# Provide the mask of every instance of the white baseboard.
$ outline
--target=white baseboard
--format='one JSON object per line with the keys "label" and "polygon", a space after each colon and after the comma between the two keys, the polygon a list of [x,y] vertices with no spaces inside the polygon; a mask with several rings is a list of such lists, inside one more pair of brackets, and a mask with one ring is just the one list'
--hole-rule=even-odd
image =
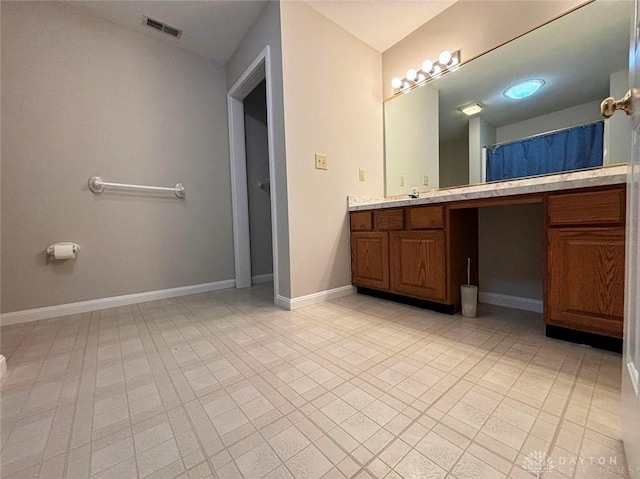
{"label": "white baseboard", "polygon": [[484,292],[479,292],[478,297],[478,302],[489,304],[539,313],[543,313],[543,301],[501,294]]}
{"label": "white baseboard", "polygon": [[286,298],[282,296],[278,296],[276,299],[276,304],[288,310],[294,310],[333,299],[353,294],[356,292],[356,288],[350,285],[341,287],[295,298]]}
{"label": "white baseboard", "polygon": [[122,306],[201,293],[235,287],[235,279],[168,289],[139,293],[59,305],[0,314],[0,324],[3,326],[59,317]]}
{"label": "white baseboard", "polygon": [[0,379],[6,371],[7,370],[7,366],[6,359],[4,356],[0,355]]}
{"label": "white baseboard", "polygon": [[291,310],[290,305],[291,299],[280,295],[278,295],[275,299],[275,304],[285,309],[290,310]]}
{"label": "white baseboard", "polygon": [[274,274],[270,273],[268,274],[264,274],[260,275],[252,276],[252,284],[257,284],[262,283],[269,282],[273,281],[273,275]]}

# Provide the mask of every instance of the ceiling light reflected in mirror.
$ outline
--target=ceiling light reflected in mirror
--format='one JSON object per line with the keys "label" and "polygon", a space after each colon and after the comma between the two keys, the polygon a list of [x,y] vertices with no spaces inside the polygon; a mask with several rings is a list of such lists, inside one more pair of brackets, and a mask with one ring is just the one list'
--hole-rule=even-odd
{"label": "ceiling light reflected in mirror", "polygon": [[472,116],[477,114],[481,112],[482,111],[482,107],[483,106],[478,103],[473,103],[473,104],[462,107],[460,109],[461,112],[468,116]]}
{"label": "ceiling light reflected in mirror", "polygon": [[545,81],[541,79],[531,79],[516,84],[511,86],[505,90],[503,94],[508,98],[516,100],[521,100],[525,98],[529,97],[537,93],[544,85]]}

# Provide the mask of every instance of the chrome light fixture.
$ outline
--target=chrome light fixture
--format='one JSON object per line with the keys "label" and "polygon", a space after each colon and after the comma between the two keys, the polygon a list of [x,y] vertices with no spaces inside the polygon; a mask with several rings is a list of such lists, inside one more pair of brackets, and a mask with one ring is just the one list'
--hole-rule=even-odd
{"label": "chrome light fixture", "polygon": [[427,79],[436,77],[446,71],[455,69],[460,64],[460,50],[450,52],[445,50],[438,55],[438,60],[434,62],[428,59],[423,62],[420,69],[418,70],[412,68],[407,71],[404,78],[396,77],[392,79],[391,84],[396,94],[399,91],[405,91],[412,86],[423,83]]}

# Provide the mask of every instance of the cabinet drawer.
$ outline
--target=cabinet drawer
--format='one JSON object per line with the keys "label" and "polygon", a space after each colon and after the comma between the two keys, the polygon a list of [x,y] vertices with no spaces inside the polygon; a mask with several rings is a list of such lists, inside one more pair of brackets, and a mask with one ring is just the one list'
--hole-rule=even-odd
{"label": "cabinet drawer", "polygon": [[550,195],[548,199],[548,220],[550,226],[561,225],[618,225],[624,223],[625,207],[625,191],[622,187],[604,191]]}
{"label": "cabinet drawer", "polygon": [[444,227],[444,208],[441,204],[436,206],[427,206],[413,207],[408,209],[408,217],[409,227],[412,229],[435,229]]}
{"label": "cabinet drawer", "polygon": [[360,211],[358,212],[350,212],[350,227],[351,231],[364,231],[372,229],[372,211]]}
{"label": "cabinet drawer", "polygon": [[404,210],[400,209],[395,209],[393,210],[382,210],[374,212],[374,229],[379,230],[400,230],[404,229]]}

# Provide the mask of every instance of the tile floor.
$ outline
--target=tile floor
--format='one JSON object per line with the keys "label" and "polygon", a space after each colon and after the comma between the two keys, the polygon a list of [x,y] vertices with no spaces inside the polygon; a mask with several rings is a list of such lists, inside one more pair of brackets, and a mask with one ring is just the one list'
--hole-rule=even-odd
{"label": "tile floor", "polygon": [[481,317],[472,320],[438,314],[357,294],[290,313],[272,305],[270,284],[243,290],[230,290],[125,307],[2,328],[1,350],[10,365],[1,385],[2,478],[32,478],[141,478],[222,479],[445,478],[449,479],[530,478],[543,471],[543,478],[618,478],[627,476],[619,430],[620,355],[544,338],[540,315],[493,307],[482,307]]}

